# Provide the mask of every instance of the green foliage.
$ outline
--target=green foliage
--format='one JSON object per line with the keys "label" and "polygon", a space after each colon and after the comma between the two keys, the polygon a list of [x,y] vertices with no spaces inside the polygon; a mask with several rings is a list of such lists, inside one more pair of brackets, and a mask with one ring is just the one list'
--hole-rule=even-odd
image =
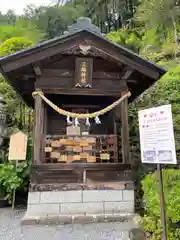
{"label": "green foliage", "polygon": [[14,37],[12,38],[11,38],[7,40],[0,45],[0,56],[3,56],[15,53],[16,52],[19,50],[21,50],[29,47],[34,45],[33,42],[25,38],[21,37]]}
{"label": "green foliage", "polygon": [[124,28],[123,28],[116,31],[112,31],[108,34],[106,36],[113,42],[117,43],[134,51],[135,52],[139,52],[139,50],[141,46],[141,35],[135,30],[131,30]]}
{"label": "green foliage", "polygon": [[18,190],[22,190],[26,191],[28,190],[29,180],[29,175],[30,171],[31,161],[32,155],[31,157],[32,147],[32,142],[31,138],[28,139],[27,154],[26,161],[24,162],[19,163],[17,167],[16,167],[15,163],[11,162],[0,164],[0,192],[4,194],[6,198],[9,202],[10,203],[12,202],[13,192],[14,189]]}
{"label": "green foliage", "polygon": [[[134,11],[136,7],[138,4],[138,0],[100,0],[96,1],[90,0],[85,0],[87,16],[91,17],[96,25],[100,25],[102,32],[108,33],[112,30],[116,30],[119,28],[124,27],[129,24],[133,16]],[[80,1],[77,2],[83,2],[82,0]]]}
{"label": "green foliage", "polygon": [[14,130],[14,129],[18,127],[19,112],[19,108],[21,100],[18,98],[17,94],[14,90],[3,77],[4,76],[0,75],[0,93],[4,98],[4,99],[6,102],[6,107],[5,105],[7,120],[8,131],[7,133],[8,137]]}
{"label": "green foliage", "polygon": [[[63,33],[67,28],[67,26],[77,20],[78,17],[90,17],[96,25],[100,27],[102,31],[106,33],[112,30],[116,30],[129,24],[133,16],[135,9],[138,4],[139,0],[100,0],[96,1],[90,0],[70,0],[63,4],[55,4],[54,6],[44,7],[43,6],[37,7],[32,4],[27,6],[22,17],[17,16],[11,11],[5,15],[0,14],[0,25],[5,26],[13,26],[18,29],[10,31],[6,34],[5,30],[5,35],[11,34],[8,37],[21,36],[27,37],[31,40],[35,41],[39,37],[41,38],[38,31],[43,32],[45,38],[51,38],[59,35]],[[34,37],[31,33],[31,28],[25,32],[24,27],[20,26],[20,29],[17,23],[21,20],[25,21],[33,25]],[[0,30],[0,40],[4,41],[4,35]]]}
{"label": "green foliage", "polygon": [[[8,84],[7,80],[4,79],[2,75],[0,75],[0,92],[3,96],[6,102],[6,110],[9,129],[8,127],[8,135],[9,135],[18,128],[20,119],[20,105],[22,101],[17,94],[13,88]],[[4,56],[6,55],[15,53],[15,52],[23,49],[29,47],[33,46],[33,42],[28,40],[24,38],[20,38],[14,37],[7,40],[3,43],[0,46],[0,56]]]}
{"label": "green foliage", "polygon": [[[163,176],[164,188],[166,207],[167,222],[168,230],[168,239],[178,240],[180,235],[180,200],[179,196],[180,192],[180,170],[171,169],[163,170]],[[143,223],[144,229],[152,234],[152,240],[162,240],[162,233],[160,217],[159,187],[158,176],[157,172],[147,175],[142,182],[144,193],[144,197],[146,214],[143,219]]]}
{"label": "green foliage", "polygon": [[37,19],[35,15],[36,20],[35,21],[37,25],[41,30],[45,32],[45,37],[49,39],[63,34],[64,31],[68,29],[66,28],[73,23],[77,18],[83,15],[84,15],[84,7],[80,5],[76,6],[71,5],[73,4],[67,4],[62,6],[56,7],[58,6],[44,8],[44,10],[38,13],[38,17]]}
{"label": "green foliage", "polygon": [[143,0],[137,9],[136,16],[137,19],[141,22],[146,24],[151,27],[154,26],[158,26],[163,28],[166,27],[170,27],[173,25],[173,21],[178,17],[180,8],[179,10],[180,5],[179,1],[169,0],[158,0],[160,1],[152,0]]}
{"label": "green foliage", "polygon": [[20,19],[16,21],[15,25],[5,25],[1,26],[0,31],[0,42],[3,42],[8,39],[14,37],[23,37],[33,42],[37,42],[42,39],[43,39],[44,35],[44,33],[40,30],[38,29],[36,25],[31,22],[30,22],[26,20]]}

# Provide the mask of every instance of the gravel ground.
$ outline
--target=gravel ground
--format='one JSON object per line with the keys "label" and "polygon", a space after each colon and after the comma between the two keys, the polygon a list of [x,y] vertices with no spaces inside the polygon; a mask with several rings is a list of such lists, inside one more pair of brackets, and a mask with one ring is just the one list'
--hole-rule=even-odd
{"label": "gravel ground", "polygon": [[39,239],[48,240],[128,240],[128,229],[132,226],[131,223],[107,223],[95,224],[81,225],[77,224],[61,226],[20,226],[20,221],[23,216],[25,212],[24,210],[17,210],[13,212],[8,208],[4,209],[0,209],[0,240],[41,240]]}

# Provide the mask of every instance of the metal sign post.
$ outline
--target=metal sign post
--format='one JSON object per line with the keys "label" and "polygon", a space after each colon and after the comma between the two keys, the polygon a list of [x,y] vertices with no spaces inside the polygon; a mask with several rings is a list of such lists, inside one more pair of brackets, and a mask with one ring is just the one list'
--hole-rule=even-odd
{"label": "metal sign post", "polygon": [[157,170],[159,175],[160,193],[160,205],[161,215],[162,231],[163,229],[162,236],[162,240],[167,240],[167,229],[165,209],[165,205],[163,184],[163,180],[162,173],[161,164],[177,164],[175,145],[174,136],[173,124],[172,115],[171,105],[164,105],[159,107],[139,111],[139,130],[140,134],[141,156],[142,162],[146,164],[157,164]]}
{"label": "metal sign post", "polygon": [[160,205],[161,215],[162,231],[162,240],[167,240],[167,231],[166,216],[165,206],[164,193],[163,182],[162,171],[161,164],[157,164],[157,168],[159,176],[160,192]]}

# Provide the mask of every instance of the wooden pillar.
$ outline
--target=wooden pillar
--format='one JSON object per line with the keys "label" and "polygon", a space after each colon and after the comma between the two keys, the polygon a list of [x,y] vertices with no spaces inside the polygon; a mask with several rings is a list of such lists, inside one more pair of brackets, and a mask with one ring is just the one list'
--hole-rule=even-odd
{"label": "wooden pillar", "polygon": [[[123,163],[130,164],[130,150],[129,137],[129,133],[128,116],[128,98],[127,98],[122,101],[120,106],[121,108],[121,120],[122,124],[121,129],[121,135],[122,151],[122,155]],[[121,96],[123,96],[127,93],[122,91]]]}
{"label": "wooden pillar", "polygon": [[46,143],[45,139],[46,141],[47,129],[47,109],[45,105],[45,102],[42,102],[42,114],[43,118],[42,131],[41,147],[41,157],[42,161],[40,161],[45,163],[45,149]]}
{"label": "wooden pillar", "polygon": [[113,112],[113,116],[114,130],[114,135],[116,136],[115,140],[116,138],[116,142],[114,146],[115,150],[115,161],[117,164],[119,160],[118,157],[118,134],[116,120],[116,109],[117,111],[116,107]]}
{"label": "wooden pillar", "polygon": [[[33,150],[33,164],[38,164],[42,163],[43,159],[41,158],[43,157],[42,154],[43,130],[44,120],[44,116],[43,101],[39,95],[37,95],[34,97],[35,107],[35,118],[34,133]],[[36,91],[41,91],[40,89],[36,89]]]}

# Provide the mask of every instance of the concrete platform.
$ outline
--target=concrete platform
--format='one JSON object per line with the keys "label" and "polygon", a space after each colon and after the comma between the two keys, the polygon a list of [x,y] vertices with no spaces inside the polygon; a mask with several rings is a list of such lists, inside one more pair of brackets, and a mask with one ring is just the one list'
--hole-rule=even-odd
{"label": "concrete platform", "polygon": [[27,212],[22,220],[22,224],[50,224],[51,222],[54,224],[69,224],[74,222],[79,223],[110,222],[115,221],[119,222],[126,221],[134,216],[134,190],[85,190],[69,191],[29,192]]}

